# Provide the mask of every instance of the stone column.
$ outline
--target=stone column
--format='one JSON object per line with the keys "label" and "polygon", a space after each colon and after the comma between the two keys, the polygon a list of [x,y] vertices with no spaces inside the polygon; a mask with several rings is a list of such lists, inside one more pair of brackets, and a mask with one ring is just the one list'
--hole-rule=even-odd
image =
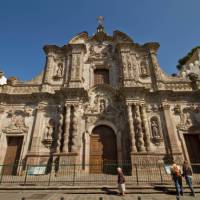
{"label": "stone column", "polygon": [[163,113],[165,121],[167,132],[169,140],[169,144],[171,149],[172,156],[174,154],[181,153],[180,148],[179,148],[177,140],[178,140],[178,139],[176,135],[177,133],[175,132],[173,124],[171,115],[170,114],[170,105],[163,103],[162,106]]}
{"label": "stone column", "polygon": [[66,105],[66,109],[65,122],[64,136],[63,149],[63,153],[68,153],[69,149],[68,147],[69,139],[70,123],[70,112],[71,110],[70,105]]}
{"label": "stone column", "polygon": [[135,118],[134,120],[135,130],[137,141],[136,140],[138,151],[141,152],[145,151],[143,137],[142,123],[140,113],[140,107],[137,103],[135,106]]}
{"label": "stone column", "polygon": [[144,131],[145,141],[145,146],[147,151],[150,151],[151,149],[150,136],[148,123],[146,111],[146,106],[144,104],[140,105],[142,106],[141,110],[141,114],[144,127],[145,133]]}
{"label": "stone column", "polygon": [[61,144],[62,134],[63,128],[62,130],[63,124],[63,118],[64,120],[62,109],[60,109],[59,122],[57,136],[56,149],[56,153],[60,153]]}
{"label": "stone column", "polygon": [[77,148],[79,143],[78,138],[78,129],[77,124],[78,126],[77,119],[77,105],[74,105],[73,115],[72,124],[72,145],[71,150],[73,153],[77,153],[78,148],[77,150]]}
{"label": "stone column", "polygon": [[131,152],[135,152],[137,151],[135,143],[135,133],[133,124],[132,109],[132,104],[127,103],[129,104],[127,104],[128,110],[128,119],[130,131],[131,145]]}

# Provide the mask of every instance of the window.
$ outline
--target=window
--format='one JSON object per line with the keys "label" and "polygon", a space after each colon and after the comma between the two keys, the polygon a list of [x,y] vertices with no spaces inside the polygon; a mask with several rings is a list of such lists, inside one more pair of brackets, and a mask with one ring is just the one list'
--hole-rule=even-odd
{"label": "window", "polygon": [[96,69],[94,72],[94,85],[101,84],[109,84],[109,71],[106,69]]}

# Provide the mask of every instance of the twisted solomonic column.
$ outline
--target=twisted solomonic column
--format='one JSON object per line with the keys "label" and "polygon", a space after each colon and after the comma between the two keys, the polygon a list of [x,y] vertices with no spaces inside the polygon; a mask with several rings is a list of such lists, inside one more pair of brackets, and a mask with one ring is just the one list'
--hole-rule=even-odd
{"label": "twisted solomonic column", "polygon": [[71,151],[76,153],[77,152],[78,142],[78,134],[77,130],[78,132],[78,128],[77,125],[78,127],[77,112],[77,107],[75,104],[73,112],[72,127],[72,142]]}
{"label": "twisted solomonic column", "polygon": [[144,127],[145,133],[144,131],[145,137],[145,143],[146,149],[147,151],[151,151],[151,147],[150,136],[147,117],[146,110],[146,108],[144,104],[140,105],[142,106],[141,109],[141,115]]}
{"label": "twisted solomonic column", "polygon": [[135,132],[137,140],[136,142],[137,144],[138,151],[141,152],[145,151],[143,136],[142,123],[140,113],[140,107],[137,103],[135,106],[135,117],[134,122],[135,128]]}
{"label": "twisted solomonic column", "polygon": [[69,144],[69,140],[70,124],[70,118],[71,110],[70,105],[66,105],[66,109],[65,122],[64,134],[63,137],[64,137],[63,142],[63,151],[64,153],[68,153],[69,149],[68,144]]}
{"label": "twisted solomonic column", "polygon": [[135,152],[137,151],[135,143],[135,133],[133,123],[132,108],[132,104],[127,103],[129,104],[127,104],[128,112],[128,119],[130,131],[131,145],[131,152]]}
{"label": "twisted solomonic column", "polygon": [[63,125],[63,121],[64,117],[63,116],[62,109],[61,109],[59,117],[58,134],[57,132],[57,143],[56,141],[57,144],[56,149],[56,153],[60,153],[61,144],[62,134],[63,128],[62,130]]}

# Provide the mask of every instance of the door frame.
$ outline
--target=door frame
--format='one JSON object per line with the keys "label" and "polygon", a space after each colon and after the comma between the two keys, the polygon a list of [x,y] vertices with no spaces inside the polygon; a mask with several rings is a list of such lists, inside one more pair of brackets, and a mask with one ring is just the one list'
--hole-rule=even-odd
{"label": "door frame", "polygon": [[180,141],[182,148],[184,159],[187,160],[191,165],[190,158],[188,153],[187,146],[185,140],[185,136],[183,135],[200,135],[200,131],[198,130],[192,130],[194,131],[186,130],[178,130],[178,133]]}
{"label": "door frame", "polygon": [[23,134],[15,135],[6,134],[5,136],[7,147],[6,145],[6,150],[5,155],[3,161],[3,166],[5,163],[4,164],[7,152],[8,146],[8,142],[9,138],[17,137],[18,139],[18,137],[22,138],[21,148],[19,158],[19,162],[17,167],[16,174],[19,174],[20,170],[23,168],[22,163],[21,164],[22,159],[24,144],[25,136]]}
{"label": "door frame", "polygon": [[122,147],[121,132],[117,129],[115,125],[109,121],[105,120],[100,120],[102,121],[99,121],[95,123],[91,126],[88,128],[89,136],[88,146],[88,150],[86,155],[88,155],[87,157],[87,161],[89,164],[90,158],[90,137],[92,134],[93,129],[97,127],[98,126],[107,126],[112,129],[114,133],[116,136],[117,153],[117,161],[118,165],[121,164],[122,160]]}

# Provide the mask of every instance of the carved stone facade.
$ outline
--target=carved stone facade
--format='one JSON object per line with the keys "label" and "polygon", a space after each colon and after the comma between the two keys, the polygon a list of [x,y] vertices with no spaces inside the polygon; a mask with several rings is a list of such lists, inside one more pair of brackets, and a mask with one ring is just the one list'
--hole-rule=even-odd
{"label": "carved stone facade", "polygon": [[[91,141],[91,136],[95,127],[106,126],[112,129],[116,137],[117,157],[117,163],[126,162],[136,163],[145,162],[152,157],[154,162],[164,162],[181,161],[186,158],[192,162],[185,139],[185,135],[200,135],[200,87],[199,80],[191,80],[183,76],[172,77],[165,74],[160,67],[157,58],[158,43],[153,42],[140,45],[136,43],[124,33],[115,30],[111,37],[104,32],[104,27],[100,24],[95,35],[90,37],[86,32],[77,35],[61,48],[55,45],[46,45],[44,49],[46,56],[46,64],[44,72],[32,80],[22,82],[13,77],[7,80],[7,84],[0,86],[0,145],[1,151],[0,164],[5,164],[7,154],[9,137],[23,137],[23,143],[19,155],[19,162],[27,164],[72,163],[82,164],[84,170],[89,171],[86,166],[91,163],[90,154],[92,150]],[[95,84],[96,79],[100,78],[103,82],[105,73],[109,78],[109,83]],[[94,74],[97,69],[99,74]]]}

